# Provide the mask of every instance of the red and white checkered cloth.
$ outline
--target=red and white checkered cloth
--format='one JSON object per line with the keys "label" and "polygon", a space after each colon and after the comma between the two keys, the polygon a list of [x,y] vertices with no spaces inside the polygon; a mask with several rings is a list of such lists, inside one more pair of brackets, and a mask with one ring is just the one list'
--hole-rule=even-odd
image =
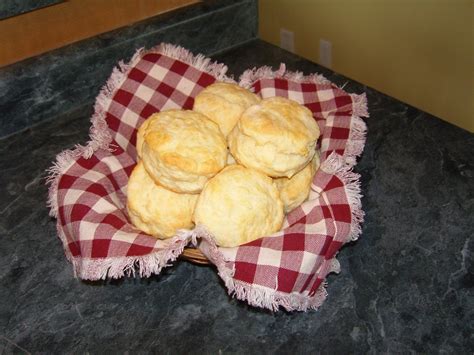
{"label": "red and white checkered cloth", "polygon": [[109,277],[116,278],[137,273],[141,276],[155,274],[177,258],[187,244],[192,243],[199,248],[217,268],[229,292],[252,305],[276,310],[281,306],[288,310],[305,310],[318,307],[326,297],[324,281],[329,272],[338,271],[339,265],[334,256],[344,243],[358,237],[363,214],[361,209],[358,175],[350,171],[365,143],[365,124],[359,116],[367,116],[365,95],[348,94],[319,75],[304,76],[300,73],[286,72],[283,64],[277,72],[266,67],[246,71],[241,77],[239,84],[252,89],[263,97],[284,96],[300,102],[312,111],[322,133],[319,143],[322,164],[314,179],[309,200],[288,215],[282,231],[235,248],[218,248],[203,226],[199,226],[191,231],[183,230],[170,240],[158,240],[138,230],[130,223],[126,209],[126,188],[129,176],[136,163],[136,130],[145,119],[155,112],[173,108],[192,109],[194,97],[204,88],[215,81],[234,81],[225,75],[226,67],[200,55],[194,56],[183,48],[163,44],[150,51],[139,50],[128,65],[120,63],[97,99],[91,130],[91,139],[86,146],[80,146],[60,154],[50,171],[50,190],[49,203],[52,215],[57,217],[57,228],[67,257],[72,262],[75,274],[82,279],[95,280]]}

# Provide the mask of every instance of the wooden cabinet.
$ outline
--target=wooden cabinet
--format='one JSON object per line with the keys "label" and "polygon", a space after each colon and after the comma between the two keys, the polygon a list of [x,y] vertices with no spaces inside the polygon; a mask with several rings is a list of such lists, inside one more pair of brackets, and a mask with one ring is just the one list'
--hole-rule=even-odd
{"label": "wooden cabinet", "polygon": [[0,67],[31,57],[62,46],[118,28],[129,25],[153,16],[201,1],[199,0],[70,0],[58,4],[20,15],[0,20]]}

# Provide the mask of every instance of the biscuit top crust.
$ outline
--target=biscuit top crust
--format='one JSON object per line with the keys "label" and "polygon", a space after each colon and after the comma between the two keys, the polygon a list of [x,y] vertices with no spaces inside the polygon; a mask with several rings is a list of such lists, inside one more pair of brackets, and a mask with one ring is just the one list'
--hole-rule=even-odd
{"label": "biscuit top crust", "polygon": [[319,128],[309,109],[292,100],[280,97],[273,97],[263,100],[258,104],[250,107],[243,113],[237,124],[228,137],[228,142],[231,153],[240,164],[260,171],[272,177],[291,177],[306,166],[313,157],[316,149],[316,143],[320,133]]}
{"label": "biscuit top crust", "polygon": [[212,175],[224,168],[227,157],[226,143],[216,124],[201,114],[192,111],[170,110],[153,115],[150,119],[154,119],[148,125],[145,135],[145,143],[149,151],[156,153],[164,164],[170,167],[174,167],[182,171],[200,175]]}
{"label": "biscuit top crust", "polygon": [[259,96],[235,84],[229,83],[214,83],[207,87],[196,96],[193,109],[194,111],[199,112],[205,115],[213,121],[218,124],[221,131],[226,136],[231,132],[243,112],[249,107],[256,104],[261,100]]}
{"label": "biscuit top crust", "polygon": [[266,235],[274,233],[280,229],[284,219],[283,205],[278,191],[271,178],[255,170],[246,168],[240,165],[234,164],[227,167],[207,182],[198,200],[194,216],[194,221],[205,226],[214,236],[218,245],[224,247],[232,247],[246,243]]}
{"label": "biscuit top crust", "polygon": [[258,144],[263,145],[269,143],[279,147],[281,152],[296,153],[303,155],[308,154],[308,143],[317,140],[320,134],[319,128],[309,109],[292,100],[280,97],[273,97],[261,101],[261,103],[251,107],[244,112],[239,123],[240,131],[245,135],[254,137]]}

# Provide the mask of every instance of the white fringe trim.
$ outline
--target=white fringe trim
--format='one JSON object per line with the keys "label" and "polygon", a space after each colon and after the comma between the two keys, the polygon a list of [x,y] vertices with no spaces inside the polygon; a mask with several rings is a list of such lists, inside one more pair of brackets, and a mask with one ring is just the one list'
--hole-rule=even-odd
{"label": "white fringe trim", "polygon": [[353,102],[353,106],[352,115],[349,138],[347,144],[345,152],[346,162],[351,167],[355,166],[357,161],[357,157],[361,155],[365,146],[367,129],[366,123],[362,119],[361,117],[369,117],[367,106],[367,101],[365,93],[360,95],[350,94]]}
{"label": "white fringe trim", "polygon": [[262,79],[271,79],[278,78],[285,79],[300,83],[328,84],[332,83],[323,76],[319,74],[315,74],[305,75],[301,72],[296,71],[296,72],[287,71],[285,63],[281,63],[278,70],[273,70],[270,66],[265,66],[258,68],[249,69],[244,72],[240,77],[239,81],[239,85],[245,88],[250,89],[255,81]]}
{"label": "white fringe trim", "polygon": [[[241,301],[245,301],[252,306],[268,309],[272,311],[278,311],[280,306],[289,311],[306,311],[312,309],[318,309],[323,303],[327,296],[326,287],[326,283],[322,283],[313,296],[295,292],[290,294],[284,293],[267,287],[251,284],[234,279],[235,271],[233,267],[233,262],[227,262],[222,253],[217,246],[214,238],[203,225],[198,225],[195,229],[193,239],[200,238],[201,240],[198,246],[202,252],[217,268],[218,274],[224,282],[230,296],[234,296]],[[340,268],[338,260],[332,259],[328,273],[333,272],[339,272]]]}
{"label": "white fringe trim", "polygon": [[91,118],[90,138],[86,145],[76,145],[73,149],[64,151],[58,155],[52,165],[47,171],[47,176],[46,181],[49,186],[47,205],[50,209],[50,216],[58,218],[58,204],[57,197],[59,180],[61,176],[79,157],[90,158],[97,149],[114,150],[110,145],[112,139],[105,119],[107,111],[111,102],[113,95],[126,79],[130,70],[134,67],[143,56],[150,53],[159,53],[181,61],[209,74],[216,78],[216,80],[230,82],[235,82],[232,78],[225,76],[228,68],[223,64],[213,62],[208,58],[201,54],[194,55],[189,51],[181,47],[166,43],[161,44],[149,50],[142,48],[137,50],[128,64],[121,61],[116,68],[114,68],[110,77],[102,88],[96,99],[94,107],[94,113]]}
{"label": "white fringe trim", "polygon": [[367,128],[365,123],[360,117],[356,116],[352,116],[351,124],[350,129],[349,139],[346,146],[345,153],[346,163],[352,167],[356,165],[357,159],[362,153],[365,145]]}
{"label": "white fringe trim", "polygon": [[171,266],[174,261],[182,254],[184,247],[188,244],[192,237],[193,231],[181,231],[174,237],[170,241],[169,247],[156,252],[140,256],[109,257],[103,258],[95,258],[73,257],[70,252],[67,246],[67,242],[62,232],[58,231],[68,260],[73,264],[74,276],[84,280],[92,280],[90,281],[103,280],[110,278],[115,279],[127,276],[149,277],[153,274],[159,274],[164,267]]}
{"label": "white fringe trim", "polygon": [[357,240],[362,231],[361,224],[363,221],[365,215],[363,210],[361,200],[362,196],[359,178],[360,178],[360,174],[353,172],[350,165],[346,164],[345,157],[339,155],[333,152],[321,165],[321,169],[327,173],[335,175],[343,182],[346,194],[351,210],[351,225],[350,232],[347,238],[344,242],[347,243],[347,242]]}
{"label": "white fringe trim", "polygon": [[225,76],[228,69],[226,65],[216,62],[212,62],[210,58],[205,57],[204,55],[200,54],[195,55],[186,49],[182,47],[173,45],[172,44],[162,43],[162,44],[146,53],[157,52],[181,61],[192,66],[201,71],[203,71],[213,76],[219,81],[235,82],[231,77]]}
{"label": "white fringe trim", "polygon": [[355,94],[350,94],[351,97],[353,102],[353,114],[354,116],[365,117],[369,117],[366,94],[364,93],[359,95]]}

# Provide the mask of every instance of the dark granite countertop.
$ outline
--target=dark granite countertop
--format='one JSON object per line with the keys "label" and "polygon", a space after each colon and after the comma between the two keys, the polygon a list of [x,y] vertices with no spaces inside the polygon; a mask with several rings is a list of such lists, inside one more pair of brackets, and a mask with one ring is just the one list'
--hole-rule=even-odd
{"label": "dark granite countertop", "polygon": [[474,310],[472,257],[474,225],[474,135],[400,102],[259,40],[256,40],[213,57],[229,65],[229,71],[237,76],[247,67],[287,63],[287,69],[321,73],[350,92],[367,93],[370,113],[366,148],[355,170],[362,175],[363,203],[366,216],[362,235],[358,241],[344,247],[339,254],[342,272],[329,277],[328,298],[319,310],[305,313],[270,312],[254,308],[229,297],[214,269],[179,261],[159,275],[146,279],[130,278],[100,282],[83,282],[74,278],[55,230],[55,221],[49,217],[46,202],[45,172],[57,153],[87,139],[92,102],[53,121],[46,122],[0,141],[0,237],[0,352],[49,352],[62,353],[146,351],[165,353],[379,353],[470,353],[474,352],[473,321]]}

